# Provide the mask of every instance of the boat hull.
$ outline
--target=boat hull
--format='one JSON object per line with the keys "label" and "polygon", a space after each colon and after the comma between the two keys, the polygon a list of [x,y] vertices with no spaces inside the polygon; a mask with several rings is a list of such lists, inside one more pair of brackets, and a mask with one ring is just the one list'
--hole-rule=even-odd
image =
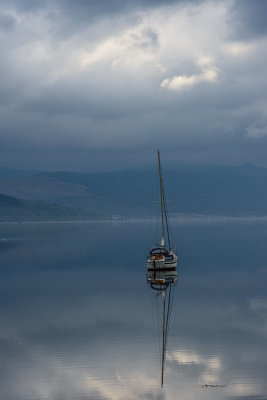
{"label": "boat hull", "polygon": [[173,260],[156,260],[149,257],[146,264],[147,270],[147,279],[148,283],[153,284],[159,284],[174,283],[178,280],[177,267],[177,256],[173,254]]}

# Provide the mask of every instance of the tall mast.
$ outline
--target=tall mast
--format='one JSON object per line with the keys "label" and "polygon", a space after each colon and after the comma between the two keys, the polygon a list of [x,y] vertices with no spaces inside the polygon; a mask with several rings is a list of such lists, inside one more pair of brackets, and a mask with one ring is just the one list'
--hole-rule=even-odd
{"label": "tall mast", "polygon": [[161,241],[162,246],[165,246],[165,242],[164,227],[164,219],[163,202],[163,194],[162,179],[161,168],[160,157],[160,153],[158,149],[158,165],[159,171],[160,187],[160,191],[161,205],[161,209],[162,227],[162,243]]}
{"label": "tall mast", "polygon": [[163,313],[162,330],[162,352],[161,369],[161,387],[163,387],[164,374],[164,370],[165,352],[165,342],[166,344],[165,335],[165,307],[166,295],[166,291],[164,290],[162,291],[163,303]]}

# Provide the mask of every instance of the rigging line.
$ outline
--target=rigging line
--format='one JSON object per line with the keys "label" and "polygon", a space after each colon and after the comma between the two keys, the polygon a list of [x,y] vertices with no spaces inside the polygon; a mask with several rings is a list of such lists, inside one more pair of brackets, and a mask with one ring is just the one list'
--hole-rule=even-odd
{"label": "rigging line", "polygon": [[174,244],[175,243],[173,234],[171,226],[169,222],[170,218],[168,209],[165,211],[167,211],[167,215],[169,227],[170,243]]}
{"label": "rigging line", "polygon": [[[172,311],[174,298],[175,289],[171,287],[170,290],[169,296],[168,309],[167,321],[167,325],[166,329],[168,334],[166,337],[166,341],[167,341],[168,341],[169,335],[169,330],[171,318]],[[167,342],[166,342],[166,346],[167,346]]]}
{"label": "rigging line", "polygon": [[[173,287],[172,289],[169,296],[169,300],[168,315],[167,327],[166,327],[168,334],[166,338],[166,342],[169,338],[169,331],[171,319],[173,305],[175,289]],[[167,346],[167,342],[166,343],[166,347]]]}
{"label": "rigging line", "polygon": [[158,335],[157,333],[158,339],[159,354],[158,352],[159,355],[160,353],[161,348],[160,343],[160,324],[161,320],[160,322],[159,311],[158,301],[158,297],[156,294],[156,301],[157,313],[158,319],[157,317],[158,331]]}
{"label": "rigging line", "polygon": [[173,302],[175,306],[173,306],[172,313],[170,330],[169,335],[169,340],[171,344],[172,349],[173,347],[176,339],[177,323],[177,312],[176,308],[177,292],[178,291],[174,290],[174,297]]}
{"label": "rigging line", "polygon": [[171,243],[174,243],[174,239],[172,231],[170,225],[169,221],[170,217],[169,218],[169,213],[167,205],[167,203],[165,195],[164,183],[163,185],[163,190],[164,202],[164,206],[165,218],[168,232],[167,233],[168,235],[169,247],[171,247]]}
{"label": "rigging line", "polygon": [[153,238],[155,243],[157,242],[158,234],[158,223],[159,225],[158,218],[159,211],[158,208],[158,204],[153,202],[155,201],[154,200],[158,198],[158,188],[157,183],[158,185],[157,176],[157,167],[156,164],[154,167],[154,171],[152,181],[152,211],[153,231],[153,235],[151,235]]}
{"label": "rigging line", "polygon": [[163,314],[162,329],[163,327],[162,334],[162,356],[161,375],[161,387],[163,387],[164,375],[165,354],[166,349],[165,346],[165,340],[166,342],[165,333],[166,324],[165,319],[165,308],[166,294],[166,290],[165,288],[162,292],[163,302]]}
{"label": "rigging line", "polygon": [[166,350],[168,338],[169,328],[170,320],[171,310],[170,306],[171,304],[171,300],[172,288],[170,285],[168,296],[167,314],[166,323],[166,328],[165,345],[165,350]]}
{"label": "rigging line", "polygon": [[164,212],[165,220],[166,224],[167,236],[169,247],[170,249],[171,247],[171,242],[170,237],[171,237],[170,233],[169,218],[167,204],[166,202],[165,191],[163,183],[162,184],[162,192],[163,198]]}
{"label": "rigging line", "polygon": [[152,318],[153,324],[153,343],[157,360],[157,366],[160,362],[160,349],[158,348],[159,344],[159,336],[157,330],[158,312],[158,310],[156,310],[155,305],[154,292],[151,291],[151,295],[150,297],[152,305],[153,314]]}
{"label": "rigging line", "polygon": [[162,232],[162,243],[164,246],[164,239],[165,235],[164,230],[164,214],[163,210],[164,206],[163,197],[163,192],[162,177],[161,164],[160,157],[160,153],[158,149],[158,169],[159,173],[160,187],[160,192],[161,208]]}
{"label": "rigging line", "polygon": [[169,222],[167,208],[165,201],[165,194],[164,196],[164,211],[166,223],[167,236],[169,248],[171,248],[170,236],[169,227]]}
{"label": "rigging line", "polygon": [[169,221],[170,217],[169,216],[168,208],[166,211],[167,212],[168,224],[168,232],[170,239],[169,238],[170,242],[170,248],[172,243],[173,245],[174,243],[174,239],[171,227]]}

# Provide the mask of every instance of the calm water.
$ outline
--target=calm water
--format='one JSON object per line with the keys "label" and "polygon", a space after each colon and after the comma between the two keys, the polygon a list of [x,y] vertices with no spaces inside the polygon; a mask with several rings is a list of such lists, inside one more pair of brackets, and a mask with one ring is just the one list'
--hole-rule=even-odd
{"label": "calm water", "polygon": [[[205,222],[189,221],[174,224],[173,229],[180,257],[179,274],[180,278],[176,291],[165,373],[165,387],[160,389],[159,345],[157,311],[157,300],[145,281],[145,255],[153,239],[150,223],[145,222],[34,224],[0,224],[1,311],[0,346],[0,398],[9,400],[44,399],[50,400],[69,399],[155,400],[236,399],[258,400],[267,398],[267,294],[266,290],[267,278],[267,221],[229,221]],[[222,387],[204,387],[200,385],[217,385]]]}

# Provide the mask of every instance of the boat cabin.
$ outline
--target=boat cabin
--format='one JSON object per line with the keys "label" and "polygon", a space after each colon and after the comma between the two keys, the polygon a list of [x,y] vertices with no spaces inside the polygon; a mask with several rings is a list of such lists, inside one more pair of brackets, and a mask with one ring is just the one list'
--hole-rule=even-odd
{"label": "boat cabin", "polygon": [[150,254],[151,256],[160,255],[168,255],[168,250],[167,252],[166,248],[160,247],[156,248],[151,249]]}

